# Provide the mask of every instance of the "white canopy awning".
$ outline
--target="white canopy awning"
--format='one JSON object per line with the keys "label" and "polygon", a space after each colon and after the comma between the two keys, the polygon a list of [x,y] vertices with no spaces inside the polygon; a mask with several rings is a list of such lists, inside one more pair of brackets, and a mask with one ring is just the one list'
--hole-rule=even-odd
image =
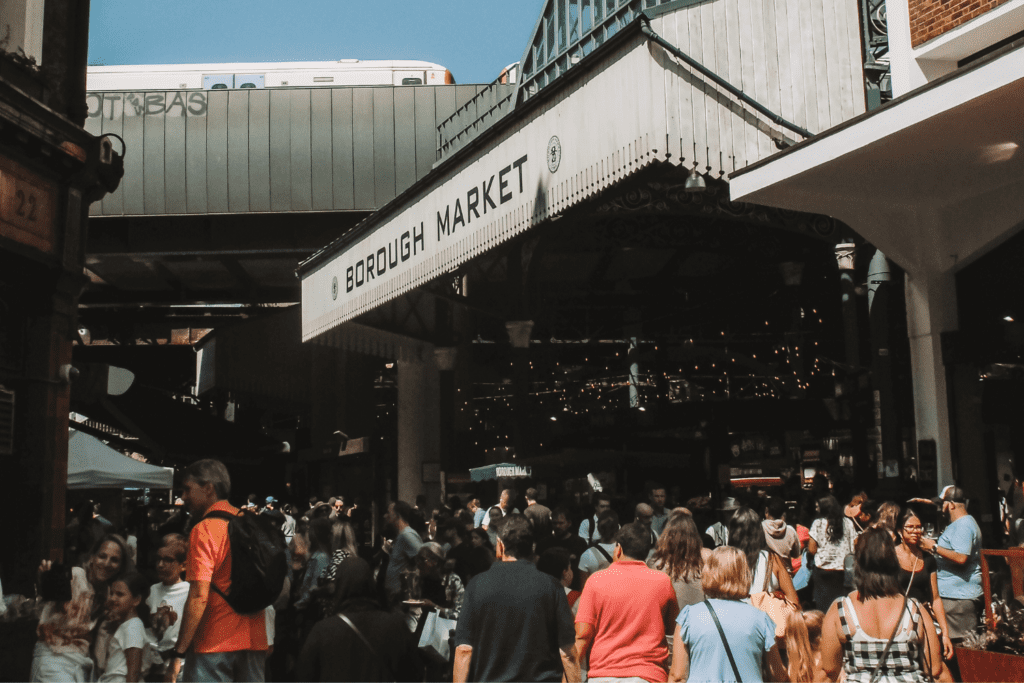
{"label": "white canopy awning", "polygon": [[1024,140],[1021,136],[1021,112],[1024,101],[1024,44],[1019,44],[912,91],[875,110],[737,172],[730,179],[731,200],[834,216],[841,220],[908,272],[915,273],[924,268],[958,268],[1004,239],[1021,221],[1020,199],[1024,188]]}
{"label": "white canopy awning", "polygon": [[173,469],[146,464],[125,456],[91,436],[73,429],[69,429],[68,476],[68,489],[121,488],[173,488]]}

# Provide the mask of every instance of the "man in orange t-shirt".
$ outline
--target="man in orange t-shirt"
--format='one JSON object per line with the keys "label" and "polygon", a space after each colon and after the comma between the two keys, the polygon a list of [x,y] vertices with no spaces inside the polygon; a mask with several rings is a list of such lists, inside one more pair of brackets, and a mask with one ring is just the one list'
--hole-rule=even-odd
{"label": "man in orange t-shirt", "polygon": [[665,573],[648,568],[644,562],[651,548],[651,529],[642,523],[635,522],[622,527],[616,535],[612,565],[590,576],[581,595],[575,620],[577,653],[581,660],[590,652],[588,681],[601,682],[637,678],[654,683],[668,681],[666,662],[669,654],[665,634],[672,631],[679,609],[676,595],[669,578]]}
{"label": "man in orange t-shirt", "polygon": [[268,646],[264,612],[246,616],[236,613],[216,591],[211,590],[211,584],[225,594],[230,588],[231,556],[226,519],[202,519],[207,513],[217,510],[237,514],[239,510],[226,502],[230,492],[230,480],[226,467],[217,460],[202,460],[191,464],[185,472],[183,499],[191,514],[200,520],[191,531],[186,566],[186,576],[190,586],[174,656],[184,659],[183,678],[189,681],[265,681],[264,661]]}

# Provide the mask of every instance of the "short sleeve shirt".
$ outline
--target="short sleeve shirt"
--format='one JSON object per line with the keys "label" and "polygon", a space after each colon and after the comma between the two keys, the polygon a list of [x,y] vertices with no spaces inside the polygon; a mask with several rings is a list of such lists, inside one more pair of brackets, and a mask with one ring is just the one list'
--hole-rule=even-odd
{"label": "short sleeve shirt", "polygon": [[983,594],[980,563],[981,531],[973,516],[967,515],[948,525],[938,540],[937,545],[968,556],[966,564],[962,566],[936,555],[936,562],[939,593],[942,598],[971,600]]}
{"label": "short sleeve shirt", "polygon": [[[764,656],[775,643],[775,624],[765,612],[744,603],[736,601],[711,599],[712,604],[724,631],[741,677],[744,683],[757,683],[762,681],[761,666]],[[736,680],[718,630],[706,605],[702,603],[682,608],[677,621],[680,627],[680,637],[688,649],[690,660],[688,683],[732,682]]]}
{"label": "short sleeve shirt", "polygon": [[[581,556],[579,562],[579,569],[590,574],[610,566],[611,562],[597,547],[590,547]],[[615,543],[609,544],[599,543],[599,547],[607,552],[610,557],[613,553],[615,548]]]}
{"label": "short sleeve shirt", "polygon": [[528,560],[519,560],[514,562],[497,562],[487,571],[473,578],[466,589],[455,633],[455,645],[468,645],[473,648],[468,681],[560,681],[563,673],[559,650],[571,648],[575,640],[572,614],[563,587],[552,577],[541,572]]}
{"label": "short sleeve shirt", "polygon": [[597,541],[600,537],[598,530],[598,520],[596,516],[594,516],[581,521],[578,531],[578,536],[589,543]]}
{"label": "short sleeve shirt", "polygon": [[590,624],[594,629],[594,638],[589,661],[589,677],[639,678],[655,683],[668,680],[665,664],[669,654],[665,639],[666,632],[673,623],[679,611],[676,595],[669,577],[662,572],[648,568],[642,561],[625,560],[616,562],[588,580],[579,599],[576,622]]}
{"label": "short sleeve shirt", "polygon": [[824,518],[819,518],[814,521],[810,530],[810,536],[818,544],[818,550],[815,556],[815,567],[826,570],[843,570],[845,557],[854,552],[854,543],[856,535],[853,523],[849,518],[843,517],[843,535],[836,541],[830,541],[828,537],[828,521]]}
{"label": "short sleeve shirt", "polygon": [[[187,581],[180,581],[170,586],[166,586],[162,583],[157,583],[151,587],[150,594],[146,601],[155,622],[159,619],[160,625],[163,629],[160,639],[156,642],[155,646],[158,651],[165,652],[173,649],[176,645],[190,586]],[[170,619],[169,613],[165,618],[164,613],[160,612],[161,607],[169,608],[174,615],[173,623],[167,623]],[[154,631],[158,631],[157,624],[154,623]]]}
{"label": "short sleeve shirt", "polygon": [[406,526],[398,535],[395,540],[390,555],[390,559],[387,569],[385,586],[388,593],[393,596],[401,590],[401,573],[414,566],[414,559],[423,543],[419,534],[410,526]]}
{"label": "short sleeve shirt", "polygon": [[[267,649],[265,618],[262,610],[252,615],[237,614],[220,595],[211,588],[208,603],[192,643],[193,650],[198,653],[228,652],[246,650],[263,651]],[[186,577],[189,582],[202,581],[208,582],[226,594],[231,586],[231,556],[226,519],[203,519],[196,524],[189,536],[189,547],[186,563]],[[236,515],[238,510],[225,501],[218,501],[208,511],[220,510]]]}
{"label": "short sleeve shirt", "polygon": [[106,669],[99,679],[99,683],[116,683],[126,681],[127,671],[127,661],[125,651],[132,648],[143,649],[145,642],[145,632],[141,620],[137,617],[132,617],[119,626],[110,641],[106,661]]}

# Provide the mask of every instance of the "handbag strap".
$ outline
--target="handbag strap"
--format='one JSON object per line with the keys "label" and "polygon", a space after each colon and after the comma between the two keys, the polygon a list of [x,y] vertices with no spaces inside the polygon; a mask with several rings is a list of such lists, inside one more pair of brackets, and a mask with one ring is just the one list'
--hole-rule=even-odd
{"label": "handbag strap", "polygon": [[907,607],[907,599],[904,595],[901,609],[897,618],[895,627],[879,659],[879,661],[872,673],[870,679],[872,683],[877,680],[886,661],[895,637],[899,630],[902,622],[903,614]]}
{"label": "handbag strap", "polygon": [[740,674],[730,647],[725,634],[715,610],[709,600],[705,598],[704,603],[709,611],[719,632],[722,641],[725,647],[726,653],[733,671],[737,683],[743,683]]}
{"label": "handbag strap", "polygon": [[[917,564],[920,558],[912,553],[914,558],[914,562],[912,568],[910,572],[910,579],[908,583],[907,589],[905,593],[904,598],[906,600],[913,585],[915,577]],[[901,615],[902,618],[902,612]]]}
{"label": "handbag strap", "polygon": [[366,647],[372,656],[380,662],[388,680],[395,679],[391,674],[391,668],[388,662],[381,657],[369,641],[350,619],[344,614],[339,612],[337,616],[353,631]]}
{"label": "handbag strap", "polygon": [[762,589],[762,592],[768,592],[769,581],[772,574],[773,562],[772,553],[769,551],[763,551],[766,562],[765,571]]}

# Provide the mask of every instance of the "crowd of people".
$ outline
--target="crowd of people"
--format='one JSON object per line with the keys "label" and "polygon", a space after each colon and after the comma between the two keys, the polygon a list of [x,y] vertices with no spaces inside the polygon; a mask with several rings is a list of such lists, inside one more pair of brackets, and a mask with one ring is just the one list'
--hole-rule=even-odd
{"label": "crowd of people", "polygon": [[[386,541],[376,546],[342,497],[311,501],[303,510],[251,495],[240,509],[230,505],[230,478],[222,463],[207,459],[190,465],[184,476],[184,525],[155,543],[154,563],[143,572],[127,540],[107,529],[65,567],[40,566],[44,599],[31,675],[35,681],[423,680],[652,681],[888,681],[955,680],[954,645],[978,627],[981,609],[980,532],[961,489],[949,486],[937,498],[877,502],[861,494],[842,504],[824,487],[795,502],[756,491],[724,497],[714,510],[707,496],[670,507],[665,487],[653,483],[643,501],[625,501],[594,492],[586,511],[544,506],[536,489],[501,491],[495,506],[453,498],[428,510],[426,500],[390,503],[384,516]],[[280,535],[287,571],[279,592],[257,611],[239,612],[231,604],[233,550],[225,520],[245,512],[258,516]],[[937,514],[949,523],[937,539],[925,533],[925,522]]]}

